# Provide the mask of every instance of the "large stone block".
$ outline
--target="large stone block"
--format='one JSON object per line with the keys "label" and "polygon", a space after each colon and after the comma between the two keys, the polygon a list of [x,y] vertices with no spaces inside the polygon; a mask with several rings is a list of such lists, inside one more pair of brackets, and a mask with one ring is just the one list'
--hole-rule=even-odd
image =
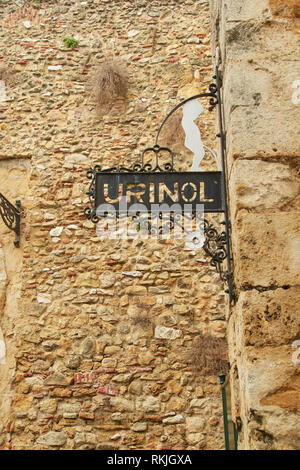
{"label": "large stone block", "polygon": [[285,156],[291,157],[295,157],[299,156],[299,135],[297,123],[298,119],[298,110],[296,106],[290,103],[285,103],[285,107],[267,105],[255,106],[239,106],[231,113],[231,117],[227,131],[227,152],[231,159],[242,158],[255,158],[259,157],[270,158]]}
{"label": "large stone block", "polygon": [[235,337],[237,350],[241,350],[245,346],[254,346],[259,347],[268,345],[272,346],[291,345],[295,339],[300,338],[300,287],[294,287],[289,289],[284,289],[280,288],[272,291],[260,292],[256,290],[241,292],[239,296],[238,301],[234,308]]}
{"label": "large stone block", "polygon": [[263,17],[269,13],[269,0],[250,0],[246,2],[242,0],[225,0],[224,3],[226,7],[226,20],[230,22],[231,21],[247,21],[253,19],[257,20],[259,17]]}
{"label": "large stone block", "polygon": [[159,412],[160,410],[160,402],[157,398],[150,396],[145,396],[141,398],[138,398],[137,403],[137,409],[148,413],[151,412]]}
{"label": "large stone block", "polygon": [[225,115],[225,121],[227,122],[230,117],[230,113],[239,106],[257,106],[269,103],[272,96],[272,84],[271,75],[268,69],[258,70],[252,65],[253,57],[250,53],[238,57],[234,56],[229,62],[228,70],[225,75],[223,94],[223,104]]}
{"label": "large stone block", "polygon": [[[293,117],[297,112],[297,107],[292,100],[293,90],[293,84],[298,78],[298,72],[292,59],[296,43],[295,36],[291,31],[287,32],[288,37],[284,37],[284,47],[282,40],[283,40],[282,33],[272,31],[268,35],[267,45],[277,42],[278,48],[276,62],[269,60],[269,56],[273,51],[266,50],[267,46],[265,44],[261,50],[256,47],[248,49],[244,48],[230,47],[227,52],[228,57],[226,71],[224,75],[223,94],[223,102],[225,114],[225,122],[229,122],[230,114],[238,107],[243,106],[254,107],[254,112],[259,114],[261,110],[268,115],[273,112],[274,116],[281,115],[282,111],[288,108],[292,114],[288,122],[291,126],[291,128],[296,127]],[[276,135],[277,130],[272,121],[268,121],[268,127],[274,130]],[[263,63],[264,67],[258,67],[258,63]],[[244,109],[246,115],[249,109]],[[285,58],[290,56],[290,61]]]}
{"label": "large stone block", "polygon": [[300,429],[299,420],[294,412],[300,409],[300,383],[296,365],[292,362],[293,349],[289,346],[259,348],[247,347],[241,352],[241,356],[238,360],[241,390],[246,401],[248,425],[245,447],[253,449],[293,449],[300,445]]}
{"label": "large stone block", "polygon": [[230,196],[231,216],[234,218],[238,210],[243,209],[255,209],[255,211],[264,211],[268,209],[278,210],[289,204],[293,203],[299,192],[299,180],[288,165],[258,160],[237,160],[233,166],[229,184],[230,190]]}
{"label": "large stone block", "polygon": [[297,379],[297,366],[293,363],[292,356],[294,351],[291,345],[286,346],[258,348],[249,347],[245,348],[242,354],[243,357],[240,369],[241,382],[245,388],[248,398],[248,409],[261,409],[266,406],[280,406],[280,402],[275,399],[272,402],[266,398],[277,395],[280,390],[287,391],[290,389],[299,389],[299,379]]}
{"label": "large stone block", "polygon": [[234,263],[235,280],[237,287],[258,286],[281,286],[296,285],[299,283],[300,245],[300,227],[299,212],[261,214],[247,213],[244,209],[238,215],[233,226],[232,239]]}
{"label": "large stone block", "polygon": [[193,416],[189,417],[186,418],[186,424],[187,432],[192,433],[197,433],[203,431],[205,424],[205,420],[202,416],[198,415],[197,416]]}

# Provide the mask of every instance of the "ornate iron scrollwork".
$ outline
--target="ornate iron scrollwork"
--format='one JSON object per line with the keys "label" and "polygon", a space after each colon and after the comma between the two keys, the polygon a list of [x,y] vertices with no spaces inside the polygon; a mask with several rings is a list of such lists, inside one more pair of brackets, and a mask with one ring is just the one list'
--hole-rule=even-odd
{"label": "ornate iron scrollwork", "polygon": [[18,199],[16,202],[16,207],[12,204],[4,197],[2,193],[0,193],[0,214],[5,225],[11,230],[15,232],[15,238],[14,243],[16,247],[19,247],[20,235],[20,225],[21,207],[21,203]]}
{"label": "ornate iron scrollwork", "polygon": [[206,254],[211,257],[210,265],[214,267],[218,273],[220,277],[221,281],[228,283],[230,274],[229,272],[224,272],[222,268],[222,262],[226,259],[228,255],[227,250],[227,246],[226,231],[222,231],[221,233],[218,233],[217,229],[208,221],[205,218],[204,222],[204,226],[205,242],[203,248]]}
{"label": "ornate iron scrollwork", "polygon": [[[140,171],[151,172],[170,172],[174,171],[174,157],[173,153],[169,148],[165,147],[161,147],[157,144],[155,144],[154,147],[150,147],[145,149],[142,154],[142,165]],[[167,153],[170,157],[170,161],[166,163],[164,163],[164,167],[161,166],[159,160],[159,155],[163,152]],[[145,155],[148,151],[149,154],[149,152],[154,153],[155,157],[155,166],[149,163],[145,163]]]}
{"label": "ornate iron scrollwork", "polygon": [[[147,148],[143,151],[142,156],[141,163],[137,163],[128,168],[126,167],[111,167],[102,169],[100,165],[96,165],[88,170],[86,174],[87,178],[91,180],[88,192],[86,193],[89,197],[90,207],[84,208],[84,213],[88,219],[95,223],[99,222],[99,218],[95,212],[95,183],[97,174],[106,173],[151,173],[155,172],[164,173],[169,173],[174,171],[174,156],[172,151],[166,147],[161,147],[157,144],[152,147]],[[152,152],[155,156],[155,165],[145,161],[145,156],[146,152]],[[169,157],[169,161],[162,164],[160,163],[159,159],[162,152],[166,153]]]}
{"label": "ornate iron scrollwork", "polygon": [[94,223],[98,223],[99,219],[95,212],[94,206],[95,196],[95,182],[96,174],[101,172],[101,168],[100,165],[96,165],[95,167],[88,170],[86,174],[87,178],[91,181],[88,192],[85,194],[87,194],[89,198],[90,206],[88,206],[84,209],[84,213],[87,218]]}
{"label": "ornate iron scrollwork", "polygon": [[157,145],[158,143],[159,136],[163,127],[172,114],[178,110],[179,108],[183,106],[190,101],[194,100],[198,98],[209,98],[209,105],[210,103],[209,111],[212,111],[220,101],[218,95],[218,87],[216,83],[211,83],[208,88],[209,88],[209,92],[204,93],[200,93],[191,97],[188,98],[181,102],[172,109],[167,115],[162,122],[157,132],[155,144]]}

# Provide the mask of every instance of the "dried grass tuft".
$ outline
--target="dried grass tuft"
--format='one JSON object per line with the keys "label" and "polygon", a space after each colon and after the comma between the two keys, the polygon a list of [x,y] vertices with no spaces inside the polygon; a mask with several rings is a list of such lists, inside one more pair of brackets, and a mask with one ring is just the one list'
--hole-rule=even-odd
{"label": "dried grass tuft", "polygon": [[114,103],[119,99],[126,101],[128,92],[128,80],[127,73],[121,65],[115,62],[106,62],[97,68],[92,82],[93,92],[99,111],[104,106],[110,105]]}
{"label": "dried grass tuft", "polygon": [[227,344],[225,339],[212,336],[207,336],[199,335],[194,340],[191,348],[186,359],[195,371],[196,372],[206,376],[211,375],[217,375],[228,372],[227,359]]}

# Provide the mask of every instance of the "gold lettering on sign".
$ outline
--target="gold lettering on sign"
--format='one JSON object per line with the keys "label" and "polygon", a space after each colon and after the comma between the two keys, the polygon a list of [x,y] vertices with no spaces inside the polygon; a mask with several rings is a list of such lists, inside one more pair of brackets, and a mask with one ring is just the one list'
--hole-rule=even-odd
{"label": "gold lettering on sign", "polygon": [[[197,193],[197,189],[196,184],[190,182],[186,182],[182,187],[181,191],[182,199],[186,202],[192,202],[196,199]],[[189,199],[186,195],[185,197],[185,188],[189,187],[189,186],[193,189],[193,193]]]}
{"label": "gold lettering on sign", "polygon": [[206,201],[207,202],[212,202],[215,200],[212,198],[205,198],[204,187],[204,182],[200,182],[199,186],[200,188],[200,201],[202,202]]}
{"label": "gold lettering on sign", "polygon": [[165,183],[159,183],[159,201],[164,201],[164,194],[167,194],[173,202],[178,202],[178,183],[174,183],[173,192],[171,190]]}
{"label": "gold lettering on sign", "polygon": [[114,199],[110,198],[108,193],[109,189],[109,184],[105,183],[104,183],[103,187],[103,191],[104,199],[105,199],[107,203],[117,203],[119,200],[122,193],[123,184],[119,184],[118,187],[118,193],[117,198]]}
{"label": "gold lettering on sign", "polygon": [[[146,193],[145,192],[146,187],[145,183],[128,183],[126,189],[126,199],[127,203],[130,203],[131,201],[131,197],[134,196],[137,200],[138,202],[143,203],[142,195]],[[132,189],[135,188],[141,188],[137,191]]]}
{"label": "gold lettering on sign", "polygon": [[155,201],[155,185],[154,183],[150,183],[149,186],[149,201],[150,203],[154,203]]}

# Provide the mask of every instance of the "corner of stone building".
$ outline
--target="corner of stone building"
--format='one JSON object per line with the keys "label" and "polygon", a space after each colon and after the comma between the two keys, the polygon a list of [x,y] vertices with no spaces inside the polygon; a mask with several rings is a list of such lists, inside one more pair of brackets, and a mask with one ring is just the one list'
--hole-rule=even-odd
{"label": "corner of stone building", "polygon": [[[222,93],[226,133],[228,188],[236,301],[227,312],[229,353],[232,364],[232,405],[235,422],[239,422],[239,449],[297,449],[300,441],[299,414],[300,405],[299,364],[295,359],[300,332],[299,311],[299,255],[300,251],[299,228],[300,221],[299,204],[299,131],[298,127],[299,103],[295,95],[300,73],[294,53],[297,48],[297,30],[299,26],[297,2],[263,1],[253,0],[249,2],[225,0],[220,2],[211,1],[213,40],[213,47],[222,51],[213,53],[214,61],[220,60],[223,74],[223,88]],[[220,25],[220,15],[223,15],[222,28],[213,29],[216,22]]]}

